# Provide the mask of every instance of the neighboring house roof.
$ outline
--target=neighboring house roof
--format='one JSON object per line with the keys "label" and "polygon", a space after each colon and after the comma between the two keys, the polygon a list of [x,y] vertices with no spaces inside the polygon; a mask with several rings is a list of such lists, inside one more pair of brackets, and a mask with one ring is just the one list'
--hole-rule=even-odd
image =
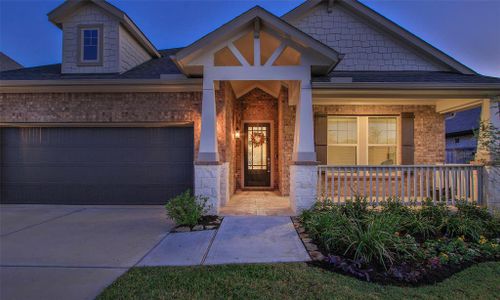
{"label": "neighboring house roof", "polygon": [[396,36],[401,41],[406,41],[409,45],[434,58],[453,69],[464,74],[475,74],[476,72],[456,60],[402,27],[396,23],[388,19],[382,15],[356,0],[309,0],[282,16],[283,20],[290,22],[302,16],[318,5],[324,2],[328,2],[329,9],[334,9],[333,4],[334,3],[342,5],[351,11],[376,25],[377,28],[380,28]]}
{"label": "neighboring house roof", "polygon": [[179,66],[184,71],[187,62],[204,48],[228,38],[227,36],[235,33],[243,27],[256,20],[261,21],[275,30],[279,31],[288,39],[296,41],[329,59],[329,66],[324,73],[326,74],[338,63],[342,55],[335,50],[312,37],[286,22],[282,19],[259,6],[256,6],[243,13],[211,32],[176,53],[173,59]]}
{"label": "neighboring house roof", "polygon": [[23,66],[17,62],[7,55],[0,51],[0,72],[2,71],[15,70],[23,68]]}
{"label": "neighboring house roof", "polygon": [[160,57],[159,53],[155,47],[146,36],[126,13],[109,3],[103,0],[71,0],[65,2],[50,12],[48,14],[49,20],[61,29],[62,27],[62,20],[67,16],[85,4],[92,3],[96,5],[111,15],[117,18],[120,22],[144,48],[152,57]]}
{"label": "neighboring house roof", "polygon": [[473,133],[473,131],[478,129],[480,121],[481,107],[455,113],[450,117],[446,119],[446,136],[454,136]]}

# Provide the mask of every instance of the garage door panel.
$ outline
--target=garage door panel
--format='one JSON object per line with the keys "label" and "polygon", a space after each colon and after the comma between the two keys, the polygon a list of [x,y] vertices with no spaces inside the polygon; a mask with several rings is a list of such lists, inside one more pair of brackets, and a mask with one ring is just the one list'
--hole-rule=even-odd
{"label": "garage door panel", "polygon": [[193,166],[193,128],[9,128],[2,130],[2,184],[1,203],[51,203],[84,204],[163,204],[168,199],[192,187],[194,173]]}

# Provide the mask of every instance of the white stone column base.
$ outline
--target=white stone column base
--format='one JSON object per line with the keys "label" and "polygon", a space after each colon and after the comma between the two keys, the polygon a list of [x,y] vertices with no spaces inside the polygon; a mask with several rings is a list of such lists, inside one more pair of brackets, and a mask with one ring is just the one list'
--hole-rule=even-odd
{"label": "white stone column base", "polygon": [[485,166],[483,173],[483,180],[484,192],[483,190],[484,199],[483,203],[485,203],[490,211],[500,211],[500,166]]}
{"label": "white stone column base", "polygon": [[311,208],[315,203],[317,199],[317,165],[290,165],[290,194],[289,198],[293,212],[298,215],[304,210]]}
{"label": "white stone column base", "polygon": [[220,164],[196,164],[195,167],[195,190],[194,194],[197,196],[203,196],[208,198],[207,204],[209,207],[207,214],[213,215],[217,215],[219,212],[221,204],[221,168],[222,168]]}

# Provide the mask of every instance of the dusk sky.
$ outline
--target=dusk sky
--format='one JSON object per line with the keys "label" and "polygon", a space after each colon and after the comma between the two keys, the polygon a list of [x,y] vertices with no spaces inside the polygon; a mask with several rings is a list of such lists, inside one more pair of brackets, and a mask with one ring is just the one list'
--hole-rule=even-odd
{"label": "dusk sky", "polygon": [[[473,69],[482,74],[500,77],[500,0],[483,1],[479,0],[416,0],[363,0],[362,2]],[[298,0],[236,1],[199,0],[195,1],[165,0],[111,0],[110,2],[126,12],[135,22],[158,49],[186,46],[206,34],[255,5],[259,5],[279,16],[303,2]],[[0,0],[0,50],[25,66],[34,66],[61,62],[62,39],[60,30],[48,21],[46,14],[64,1],[61,0]]]}

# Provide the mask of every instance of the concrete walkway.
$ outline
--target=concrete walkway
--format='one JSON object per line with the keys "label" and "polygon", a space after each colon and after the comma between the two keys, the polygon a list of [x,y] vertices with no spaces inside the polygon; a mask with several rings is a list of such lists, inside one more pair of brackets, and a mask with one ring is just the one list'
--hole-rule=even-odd
{"label": "concrete walkway", "polygon": [[53,205],[0,205],[0,300],[21,299],[94,299],[102,290],[139,261],[167,235],[174,224],[166,219],[164,208],[160,206],[75,206]]}
{"label": "concrete walkway", "polygon": [[263,263],[309,261],[309,256],[297,234],[289,217],[274,217],[253,216],[249,217],[225,217],[219,230],[182,233],[173,233],[168,236],[140,262],[138,266],[169,266],[223,264],[242,263]]}
{"label": "concrete walkway", "polygon": [[289,197],[281,196],[278,191],[237,191],[223,207],[221,207],[220,214],[224,216],[248,216],[252,215],[259,216],[290,216],[294,214],[291,208]]}

